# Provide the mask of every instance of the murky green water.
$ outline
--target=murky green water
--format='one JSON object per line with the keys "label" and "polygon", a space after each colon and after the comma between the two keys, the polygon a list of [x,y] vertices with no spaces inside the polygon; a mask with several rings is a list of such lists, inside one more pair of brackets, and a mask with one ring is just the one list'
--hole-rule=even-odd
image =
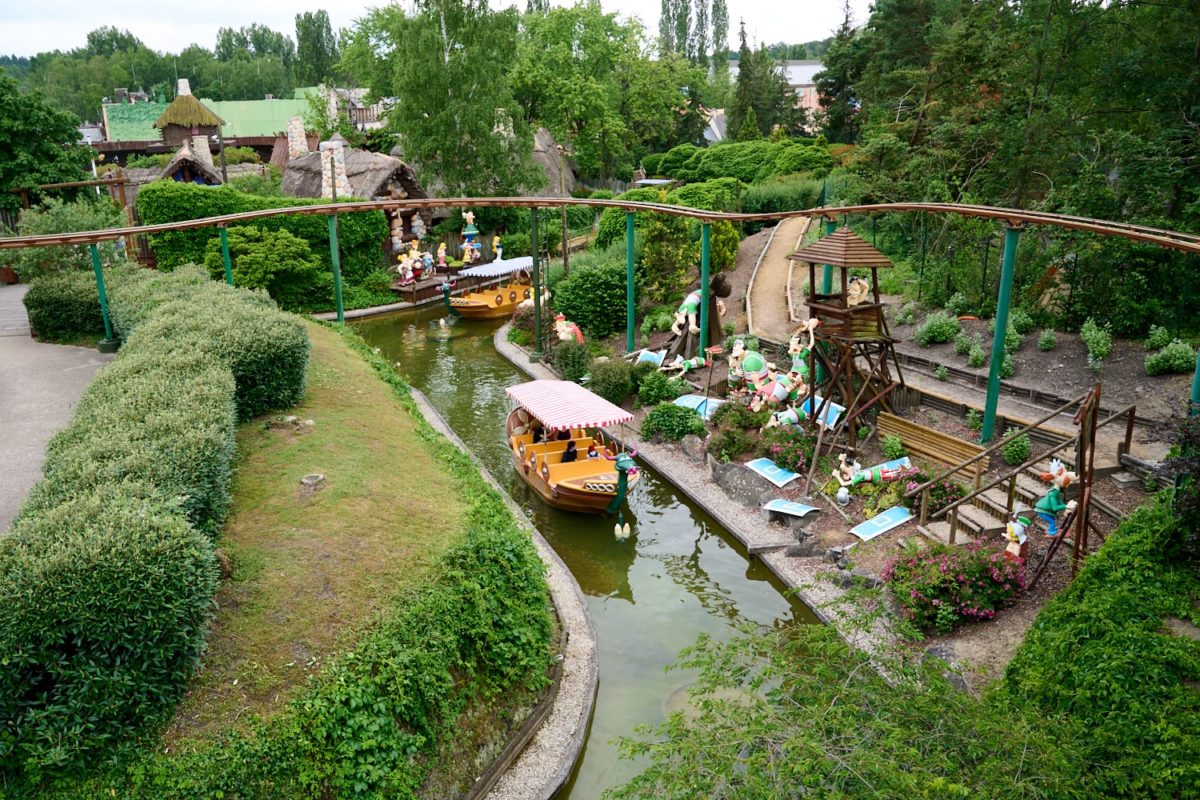
{"label": "murky green water", "polygon": [[815,621],[802,605],[783,597],[782,586],[760,562],[748,560],[743,549],[712,518],[684,498],[652,470],[643,467],[643,478],[627,504],[634,537],[621,544],[614,539],[612,518],[563,512],[546,506],[513,472],[502,424],[509,408],[503,389],[529,379],[495,352],[491,336],[501,322],[458,322],[444,329],[438,323],[445,311],[435,308],[355,324],[358,332],[400,367],[522,506],[576,577],[585,595],[598,637],[600,685],[590,736],[572,782],[559,796],[580,800],[599,797],[604,788],[622,783],[638,771],[638,764],[619,759],[613,737],[632,733],[637,725],[662,722],[667,705],[677,706],[690,677],[687,673],[663,671],[702,632],[722,640],[732,635],[737,624],[748,621],[771,626]]}

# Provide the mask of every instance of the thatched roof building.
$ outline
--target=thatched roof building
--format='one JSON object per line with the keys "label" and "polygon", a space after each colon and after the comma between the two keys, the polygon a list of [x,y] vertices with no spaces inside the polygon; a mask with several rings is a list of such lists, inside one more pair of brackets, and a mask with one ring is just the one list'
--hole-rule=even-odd
{"label": "thatched roof building", "polygon": [[[370,199],[398,199],[427,197],[412,168],[398,158],[370,151],[347,148],[345,152],[346,173],[355,198]],[[282,189],[285,194],[300,197],[321,197],[323,193],[322,176],[322,153],[312,152],[304,156],[289,160],[282,179]]]}
{"label": "thatched roof building", "polygon": [[177,146],[197,135],[208,137],[215,136],[224,121],[191,94],[188,79],[179,79],[176,97],[154,123],[154,127],[161,130],[162,139],[165,144]]}

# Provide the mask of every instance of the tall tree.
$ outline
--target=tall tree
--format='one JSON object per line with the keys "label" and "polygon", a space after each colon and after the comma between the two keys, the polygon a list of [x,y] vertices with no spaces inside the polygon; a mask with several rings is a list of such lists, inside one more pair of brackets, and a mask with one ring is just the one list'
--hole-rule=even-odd
{"label": "tall tree", "polygon": [[688,46],[691,39],[692,22],[691,15],[691,5],[690,0],[671,0],[672,6],[672,14],[674,51],[688,57]]}
{"label": "tall tree", "polygon": [[823,60],[823,70],[815,76],[817,90],[822,111],[821,127],[829,141],[840,142],[852,142],[856,138],[859,103],[856,93],[856,86],[861,74],[866,53],[853,26],[849,2],[845,2],[843,9],[843,19]]}
{"label": "tall tree", "polygon": [[526,10],[526,14],[545,14],[550,10],[549,0],[527,0]]}
{"label": "tall tree", "polygon": [[[38,92],[23,94],[14,79],[0,70],[0,154],[0,186],[7,188],[30,187],[45,183],[63,182],[81,179],[92,152],[90,148],[79,145],[78,120],[74,116],[51,107]],[[5,191],[0,194],[0,207],[15,208],[20,206],[19,195]]]}
{"label": "tall tree", "polygon": [[675,40],[674,12],[675,6],[674,0],[661,0],[659,27],[658,46],[660,54],[677,52],[674,44]]}
{"label": "tall tree", "polygon": [[728,12],[726,0],[712,0],[711,15],[713,53],[713,73],[712,84],[717,105],[725,105],[729,88]]}
{"label": "tall tree", "polygon": [[332,77],[339,58],[339,45],[326,11],[322,9],[315,12],[305,12],[295,15],[296,32],[297,80],[302,85],[314,85]]}
{"label": "tall tree", "polygon": [[695,0],[695,23],[691,34],[690,51],[690,60],[695,64],[703,68],[706,73],[708,69],[709,23],[709,13],[708,0]]}
{"label": "tall tree", "polygon": [[389,126],[398,134],[405,158],[414,164],[426,185],[440,181],[449,195],[502,195],[538,185],[539,175],[531,165],[532,137],[512,94],[506,67],[515,61],[519,16],[516,10],[491,11],[486,0],[419,0],[410,13],[396,4],[374,9],[352,29],[344,61],[353,72],[364,77],[373,94],[398,98],[388,117]]}

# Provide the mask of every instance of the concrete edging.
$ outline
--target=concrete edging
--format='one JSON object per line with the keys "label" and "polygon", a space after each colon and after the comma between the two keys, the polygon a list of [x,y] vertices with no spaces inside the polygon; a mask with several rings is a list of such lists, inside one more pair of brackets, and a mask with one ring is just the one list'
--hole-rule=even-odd
{"label": "concrete edging", "polygon": [[421,414],[430,425],[471,458],[485,479],[499,494],[521,527],[529,532],[540,557],[547,568],[547,583],[565,633],[562,665],[562,678],[547,719],[486,796],[492,800],[512,798],[548,800],[567,782],[581,754],[590,724],[599,682],[596,633],[581,589],[571,572],[524,512],[447,423],[419,390],[411,388],[412,395]]}

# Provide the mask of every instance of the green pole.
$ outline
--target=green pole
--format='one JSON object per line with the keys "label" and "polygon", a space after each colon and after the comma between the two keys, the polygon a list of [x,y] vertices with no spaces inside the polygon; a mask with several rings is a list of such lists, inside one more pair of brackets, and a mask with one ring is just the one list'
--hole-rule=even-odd
{"label": "green pole", "polygon": [[1190,413],[1194,415],[1200,412],[1200,383],[1200,352],[1198,350],[1195,370],[1192,384],[1190,400],[1191,400]]}
{"label": "green pole", "polygon": [[632,353],[635,346],[635,278],[634,255],[635,227],[635,217],[633,212],[626,212],[626,302],[627,324],[627,352]]}
{"label": "green pole", "polygon": [[[832,265],[826,264],[823,269],[822,286],[822,294],[827,295],[831,294],[832,290]],[[836,230],[837,224],[836,219],[826,219],[824,225],[824,235],[827,236],[831,234]]]}
{"label": "green pole", "polygon": [[226,227],[221,227],[219,230],[220,241],[225,273],[225,280],[228,285],[233,286],[234,282],[232,271],[231,261],[227,231]]}
{"label": "green pole", "polygon": [[701,291],[699,348],[700,352],[696,355],[703,355],[708,343],[709,283],[709,277],[711,254],[711,223],[705,219],[701,224]]}
{"label": "green pole", "polygon": [[340,258],[339,251],[336,214],[329,214],[328,219],[328,232],[332,265],[334,279],[335,299],[337,314],[337,320],[340,324],[345,322],[340,266]]}
{"label": "green pole", "polygon": [[1000,382],[999,372],[1005,355],[1004,345],[1009,311],[1010,297],[1014,274],[1016,255],[1019,243],[1021,228],[1011,225],[1006,228],[993,342],[984,416],[981,437],[981,442],[988,442],[993,438],[998,401]]}
{"label": "green pole", "polygon": [[96,280],[101,310],[105,331],[105,341],[110,342],[114,340],[113,332],[110,319],[105,285],[99,252],[97,244],[93,243],[89,245],[92,263]]}
{"label": "green pole", "polygon": [[531,208],[532,273],[535,317],[535,336],[534,351],[531,357],[531,361],[539,360],[543,355],[542,345],[543,341],[542,322],[541,283],[539,253],[538,222],[538,208]]}

